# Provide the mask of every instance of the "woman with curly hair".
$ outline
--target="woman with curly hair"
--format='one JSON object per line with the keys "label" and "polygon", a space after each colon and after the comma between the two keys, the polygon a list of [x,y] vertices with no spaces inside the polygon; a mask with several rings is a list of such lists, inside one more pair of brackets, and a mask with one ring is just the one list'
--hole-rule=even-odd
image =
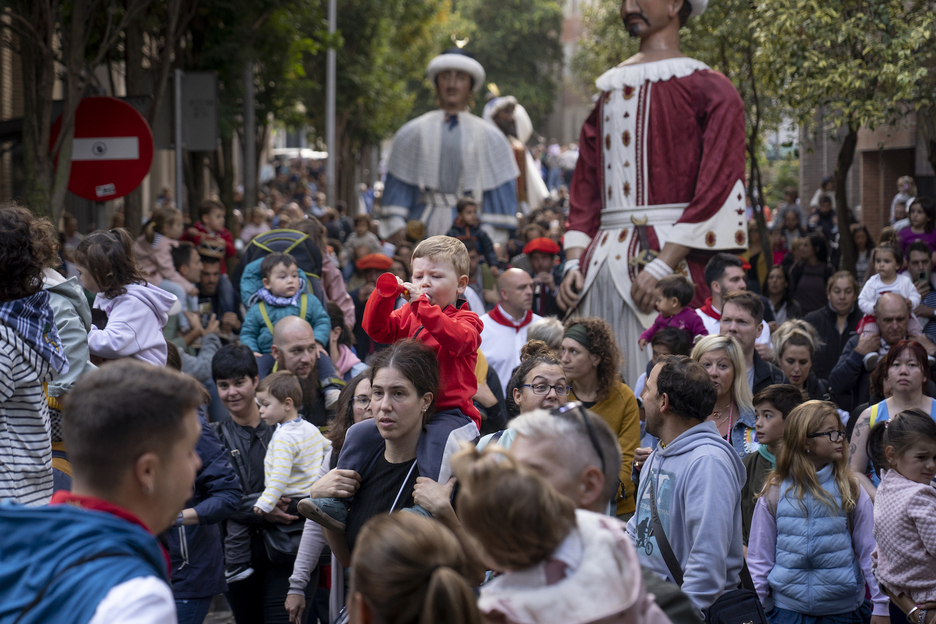
{"label": "woman with curly hair", "polygon": [[53,483],[50,418],[44,387],[54,376],[68,372],[69,366],[55,323],[53,310],[49,303],[49,293],[42,288],[44,263],[49,257],[44,253],[37,253],[36,239],[40,237],[38,221],[27,209],[8,205],[0,207],[0,501],[13,501],[29,506],[47,505],[53,493]]}
{"label": "woman with curly hair", "polygon": [[578,401],[602,417],[617,435],[622,451],[622,463],[620,477],[622,485],[617,494],[617,514],[626,520],[635,510],[634,487],[630,477],[634,453],[640,439],[640,424],[638,403],[632,390],[621,381],[619,372],[622,365],[622,358],[617,341],[609,324],[601,318],[593,317],[571,319],[567,324],[561,348],[561,361],[568,381],[573,389],[569,401]]}

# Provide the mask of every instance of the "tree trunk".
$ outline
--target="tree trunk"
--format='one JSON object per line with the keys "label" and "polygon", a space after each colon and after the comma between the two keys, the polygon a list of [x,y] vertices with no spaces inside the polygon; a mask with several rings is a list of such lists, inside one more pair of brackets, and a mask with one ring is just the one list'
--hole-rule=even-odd
{"label": "tree trunk", "polygon": [[54,172],[54,164],[48,154],[52,121],[51,116],[51,106],[55,75],[55,69],[52,44],[56,32],[47,32],[44,28],[57,22],[58,7],[48,2],[34,2],[26,0],[18,12],[34,28],[34,36],[20,35],[21,62],[24,92],[24,112],[22,136],[25,186],[24,199],[26,206],[38,215],[55,218],[51,200]]}
{"label": "tree trunk", "polygon": [[847,179],[848,173],[853,163],[857,144],[858,126],[849,122],[848,132],[838,153],[835,175],[836,193],[836,208],[841,254],[841,261],[840,268],[855,273],[855,248],[851,233],[851,216],[847,199]]}
{"label": "tree trunk", "polygon": [[[136,20],[129,24],[125,32],[124,50],[125,54],[125,74],[126,90],[128,95],[143,95],[144,87],[143,56],[143,35],[140,21]],[[124,204],[125,226],[134,238],[139,235],[142,223],[143,213],[143,193],[141,184],[124,198]]]}

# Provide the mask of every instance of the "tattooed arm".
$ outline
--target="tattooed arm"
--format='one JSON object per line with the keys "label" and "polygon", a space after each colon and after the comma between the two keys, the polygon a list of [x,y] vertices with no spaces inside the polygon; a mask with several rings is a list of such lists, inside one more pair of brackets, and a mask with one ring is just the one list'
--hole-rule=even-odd
{"label": "tattooed arm", "polygon": [[866,475],[868,464],[867,443],[870,432],[870,407],[860,415],[853,432],[849,450],[849,463],[860,484],[867,492],[873,501],[876,494],[876,489]]}

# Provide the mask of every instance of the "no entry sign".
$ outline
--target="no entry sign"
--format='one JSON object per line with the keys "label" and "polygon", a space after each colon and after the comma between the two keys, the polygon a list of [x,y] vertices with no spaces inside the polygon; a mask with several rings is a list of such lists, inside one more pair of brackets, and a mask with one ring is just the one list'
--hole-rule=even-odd
{"label": "no entry sign", "polygon": [[[137,188],[149,171],[153,156],[153,137],[147,122],[139,112],[129,104],[113,97],[88,97],[80,101],[76,114],[71,170],[68,188],[76,195],[94,201],[105,201],[125,196]],[[52,126],[50,150],[60,133],[62,120],[61,115]]]}

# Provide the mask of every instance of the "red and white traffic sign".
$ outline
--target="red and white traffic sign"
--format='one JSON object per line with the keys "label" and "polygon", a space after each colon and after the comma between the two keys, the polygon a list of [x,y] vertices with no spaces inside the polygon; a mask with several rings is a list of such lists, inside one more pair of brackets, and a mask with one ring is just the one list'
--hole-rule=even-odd
{"label": "red and white traffic sign", "polygon": [[[80,101],[76,114],[71,170],[68,187],[76,195],[94,201],[105,201],[125,196],[137,188],[149,171],[153,156],[153,135],[144,117],[131,105],[113,97],[87,97]],[[62,121],[61,115],[52,126],[50,151],[60,133]]]}

